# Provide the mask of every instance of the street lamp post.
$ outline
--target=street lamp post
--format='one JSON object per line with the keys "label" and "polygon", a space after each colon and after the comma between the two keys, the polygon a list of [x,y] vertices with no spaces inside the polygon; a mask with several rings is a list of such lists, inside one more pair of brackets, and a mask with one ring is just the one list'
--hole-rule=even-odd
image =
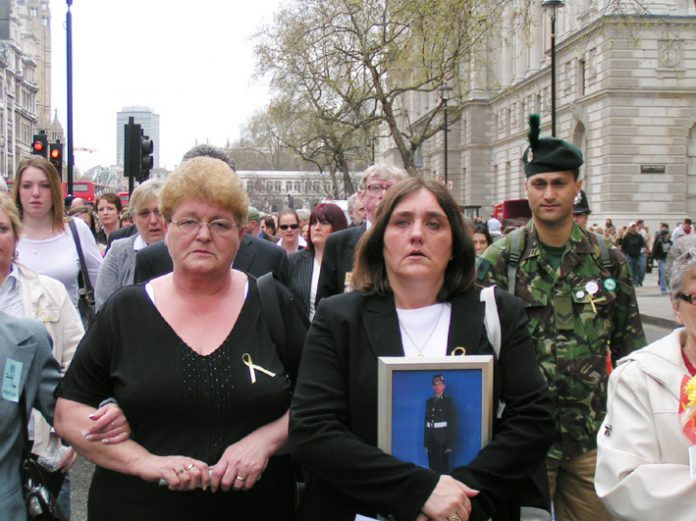
{"label": "street lamp post", "polygon": [[66,25],[66,42],[67,68],[66,72],[67,80],[67,172],[67,191],[71,196],[73,193],[74,148],[73,139],[73,88],[72,81],[73,77],[72,64],[72,29],[71,10],[72,0],[66,0],[67,4]]}
{"label": "street lamp post", "polygon": [[549,11],[551,15],[551,45],[550,49],[551,57],[551,114],[552,136],[556,135],[556,58],[555,46],[556,32],[556,10],[565,6],[564,0],[543,0],[541,7]]}
{"label": "street lamp post", "polygon": [[440,87],[441,101],[444,110],[443,115],[444,113],[444,176],[445,186],[448,187],[448,138],[448,110],[449,92],[453,89],[446,82]]}

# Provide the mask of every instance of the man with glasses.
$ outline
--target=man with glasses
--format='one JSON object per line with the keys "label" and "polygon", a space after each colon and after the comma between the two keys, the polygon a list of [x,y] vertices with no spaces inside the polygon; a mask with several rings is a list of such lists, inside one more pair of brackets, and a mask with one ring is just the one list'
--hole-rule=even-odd
{"label": "man with glasses", "polygon": [[362,226],[351,227],[332,234],[328,237],[325,245],[317,291],[316,304],[323,298],[350,290],[350,280],[352,273],[355,248],[359,239],[371,225],[375,213],[387,190],[392,186],[402,180],[408,178],[408,173],[400,167],[388,164],[376,164],[365,170],[361,179],[358,199],[362,201],[365,210],[366,220]]}
{"label": "man with glasses", "polygon": [[526,190],[533,218],[527,226],[509,234],[487,249],[479,266],[478,279],[482,285],[498,285],[523,299],[529,320],[527,326],[535,343],[540,366],[546,377],[553,399],[557,421],[556,440],[547,457],[548,489],[542,484],[544,476],[540,474],[535,493],[522,494],[523,506],[548,507],[548,492],[554,502],[556,521],[598,521],[611,519],[594,490],[597,433],[606,413],[606,388],[611,363],[646,344],[627,261],[622,253],[602,237],[584,230],[573,221],[573,203],[582,185],[578,171],[583,162],[582,152],[571,144],[556,138],[539,138],[539,117],[531,116],[529,146],[523,156]]}

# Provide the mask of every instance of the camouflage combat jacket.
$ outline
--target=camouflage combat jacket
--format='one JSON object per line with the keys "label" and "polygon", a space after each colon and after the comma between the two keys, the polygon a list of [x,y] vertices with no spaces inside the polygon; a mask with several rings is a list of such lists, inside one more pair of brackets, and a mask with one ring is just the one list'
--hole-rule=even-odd
{"label": "camouflage combat jacket", "polygon": [[[559,268],[554,269],[538,239],[534,226],[531,221],[525,229],[516,276],[515,294],[523,300],[529,320],[528,328],[535,343],[540,366],[545,375],[554,400],[558,433],[549,455],[555,458],[571,457],[596,448],[596,434],[606,413],[607,349],[611,349],[613,361],[646,344],[634,290],[625,256],[607,241],[611,269],[603,268],[597,236],[574,225]],[[492,244],[485,253],[478,270],[478,282],[484,286],[494,284],[508,290],[508,260],[512,239],[508,236]]]}

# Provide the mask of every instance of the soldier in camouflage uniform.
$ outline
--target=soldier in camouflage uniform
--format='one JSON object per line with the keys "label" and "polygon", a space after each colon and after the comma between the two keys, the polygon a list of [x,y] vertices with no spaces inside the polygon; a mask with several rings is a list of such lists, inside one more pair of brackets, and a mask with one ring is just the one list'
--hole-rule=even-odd
{"label": "soldier in camouflage uniform", "polygon": [[[531,119],[530,145],[524,155],[526,179],[525,185],[533,217],[528,225],[492,245],[484,254],[478,273],[478,280],[483,285],[494,285],[511,290],[524,301],[529,321],[528,326],[537,348],[537,355],[555,402],[558,436],[548,455],[547,464],[550,493],[554,503],[557,521],[612,519],[596,496],[593,485],[596,454],[596,434],[605,415],[606,388],[608,376],[607,353],[615,360],[646,344],[628,265],[622,253],[601,237],[583,230],[572,221],[573,200],[580,189],[579,168],[583,163],[581,150],[556,138],[538,138],[538,121]],[[517,267],[510,270],[510,255],[518,259]],[[514,273],[514,286],[509,285],[508,276]]]}

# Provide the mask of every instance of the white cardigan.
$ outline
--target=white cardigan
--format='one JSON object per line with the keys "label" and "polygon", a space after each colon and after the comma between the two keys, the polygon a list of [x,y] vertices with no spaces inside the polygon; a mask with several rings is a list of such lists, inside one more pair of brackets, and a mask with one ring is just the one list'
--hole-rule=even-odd
{"label": "white cardigan", "polygon": [[[27,316],[40,320],[46,328],[53,342],[52,354],[58,362],[62,374],[66,373],[78,345],[84,334],[84,330],[81,319],[68,294],[62,283],[54,279],[37,273],[19,263],[15,263],[18,273],[20,297]],[[41,415],[34,410],[33,415],[35,420],[33,453],[40,455],[47,455],[57,447],[57,436],[51,436],[52,429]]]}
{"label": "white cardigan", "polygon": [[689,376],[681,355],[681,337],[686,334],[684,329],[677,329],[669,335],[623,358],[609,379],[607,415],[597,436],[598,448],[595,486],[598,494],[611,514],[618,519],[636,521],[645,520],[694,521],[696,517],[696,479],[690,478],[688,452],[690,442],[681,429],[678,416],[681,385],[684,376]]}

